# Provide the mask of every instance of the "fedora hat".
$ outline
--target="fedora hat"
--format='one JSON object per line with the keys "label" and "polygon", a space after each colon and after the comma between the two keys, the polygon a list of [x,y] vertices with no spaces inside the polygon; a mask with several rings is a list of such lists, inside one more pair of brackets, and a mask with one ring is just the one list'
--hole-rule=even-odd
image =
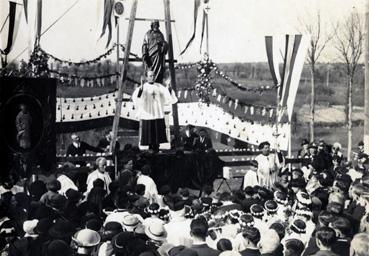
{"label": "fedora hat", "polygon": [[136,226],[137,227],[140,222],[136,215],[128,215],[124,216],[122,220],[122,224],[125,229],[125,230],[133,232]]}
{"label": "fedora hat", "polygon": [[87,229],[83,229],[75,233],[72,238],[74,242],[76,242],[79,247],[92,247],[98,245],[100,242],[101,238],[98,232],[90,229],[85,228]]}
{"label": "fedora hat", "polygon": [[162,241],[166,240],[167,234],[167,233],[164,227],[163,223],[156,221],[155,222],[151,222],[149,225],[145,226],[145,234],[151,239],[157,241]]}

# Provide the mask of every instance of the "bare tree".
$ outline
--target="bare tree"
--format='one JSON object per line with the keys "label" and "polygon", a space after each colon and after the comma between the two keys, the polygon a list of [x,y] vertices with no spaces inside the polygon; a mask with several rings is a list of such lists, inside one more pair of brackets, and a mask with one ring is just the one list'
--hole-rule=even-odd
{"label": "bare tree", "polygon": [[316,64],[322,53],[328,43],[333,37],[334,33],[332,32],[325,31],[322,29],[328,27],[322,23],[319,9],[314,16],[315,17],[311,17],[309,21],[301,20],[300,19],[300,23],[304,32],[310,34],[311,38],[310,44],[307,55],[307,58],[310,69],[311,79],[311,91],[310,114],[310,122],[309,126],[310,140],[312,143],[314,140],[314,132],[315,98],[315,79],[316,71],[315,73]]}
{"label": "bare tree", "polygon": [[352,139],[352,99],[353,85],[354,79],[363,49],[364,38],[363,19],[357,11],[353,11],[350,15],[340,26],[335,36],[336,40],[335,47],[339,53],[340,59],[344,62],[346,67],[347,83],[346,113],[346,119],[348,134],[348,147],[347,155],[349,160],[351,159]]}

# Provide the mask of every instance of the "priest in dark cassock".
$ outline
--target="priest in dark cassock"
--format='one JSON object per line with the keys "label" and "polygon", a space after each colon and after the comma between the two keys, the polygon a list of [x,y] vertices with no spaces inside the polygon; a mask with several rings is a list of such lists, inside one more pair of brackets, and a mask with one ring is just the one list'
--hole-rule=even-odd
{"label": "priest in dark cassock", "polygon": [[137,88],[132,95],[132,100],[137,108],[137,116],[140,121],[140,144],[144,146],[150,146],[148,148],[158,152],[159,144],[169,142],[166,133],[166,127],[164,117],[164,106],[167,105],[175,104],[177,101],[174,90],[159,83],[154,82],[154,71],[147,71],[147,82]]}

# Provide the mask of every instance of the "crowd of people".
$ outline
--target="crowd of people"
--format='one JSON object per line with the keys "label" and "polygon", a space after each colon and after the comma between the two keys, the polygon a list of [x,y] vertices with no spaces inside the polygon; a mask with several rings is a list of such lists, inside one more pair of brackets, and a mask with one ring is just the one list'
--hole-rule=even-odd
{"label": "crowd of people", "polygon": [[[67,164],[55,177],[44,180],[27,181],[21,185],[12,175],[2,182],[0,189],[0,245],[1,255],[24,255],[67,256],[71,255],[124,256],[235,256],[269,255],[280,256],[318,255],[369,256],[369,176],[366,166],[368,156],[361,151],[352,163],[346,163],[338,143],[329,148],[323,140],[316,144],[303,141],[300,158],[307,160],[289,169],[281,152],[271,152],[269,142],[260,143],[261,152],[252,163],[241,188],[234,191],[215,193],[212,186],[203,187],[201,195],[195,195],[193,191],[186,188],[175,189],[167,185],[158,188],[150,175],[151,167],[137,150],[128,154],[123,168],[116,179],[112,179],[106,170],[108,161],[103,157],[97,158],[94,170],[89,173],[85,184],[76,184],[69,176]],[[198,143],[207,144],[204,137],[192,134],[190,126],[187,136],[181,139],[189,149]]]}

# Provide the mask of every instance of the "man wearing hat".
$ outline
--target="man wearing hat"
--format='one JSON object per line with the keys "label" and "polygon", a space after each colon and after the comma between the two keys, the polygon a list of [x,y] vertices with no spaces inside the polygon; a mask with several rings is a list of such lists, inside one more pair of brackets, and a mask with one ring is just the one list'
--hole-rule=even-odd
{"label": "man wearing hat", "polygon": [[358,179],[360,179],[368,173],[367,170],[366,166],[365,168],[364,162],[365,164],[369,158],[367,154],[363,153],[362,153],[358,155],[357,159],[357,163],[355,167],[350,169],[348,172],[348,174],[351,178],[354,181]]}
{"label": "man wearing hat", "polygon": [[301,145],[302,148],[298,151],[298,157],[301,158],[305,158],[309,156],[309,148],[308,150],[309,145],[309,141],[307,139],[303,139]]}
{"label": "man wearing hat", "polygon": [[281,168],[284,160],[282,155],[278,147],[275,154],[270,154],[270,143],[266,141],[259,144],[259,149],[262,152],[255,159],[258,163],[258,168],[257,172],[258,180],[260,186],[264,186],[268,188],[273,188],[280,168]]}

